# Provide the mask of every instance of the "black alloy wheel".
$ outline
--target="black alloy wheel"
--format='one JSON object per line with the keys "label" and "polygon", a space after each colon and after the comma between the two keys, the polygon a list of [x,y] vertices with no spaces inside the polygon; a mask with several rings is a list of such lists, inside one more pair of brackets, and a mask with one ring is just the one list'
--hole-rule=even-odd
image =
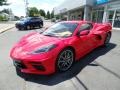
{"label": "black alloy wheel", "polygon": [[107,33],[106,38],[104,44],[106,46],[108,46],[111,38],[111,34],[109,33]]}

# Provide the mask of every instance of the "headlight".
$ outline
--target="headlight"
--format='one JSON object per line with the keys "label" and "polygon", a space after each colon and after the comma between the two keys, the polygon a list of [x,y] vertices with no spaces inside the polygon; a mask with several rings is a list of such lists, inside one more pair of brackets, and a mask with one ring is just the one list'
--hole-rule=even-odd
{"label": "headlight", "polygon": [[57,46],[56,44],[52,44],[52,45],[42,47],[32,52],[31,54],[38,54],[47,52],[51,50]]}

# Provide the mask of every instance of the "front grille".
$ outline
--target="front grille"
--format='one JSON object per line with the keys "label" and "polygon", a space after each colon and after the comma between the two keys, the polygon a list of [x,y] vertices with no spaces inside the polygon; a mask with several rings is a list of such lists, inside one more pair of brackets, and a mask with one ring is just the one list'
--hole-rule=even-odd
{"label": "front grille", "polygon": [[15,67],[22,69],[25,69],[26,67],[22,61],[20,61],[14,60],[13,62]]}

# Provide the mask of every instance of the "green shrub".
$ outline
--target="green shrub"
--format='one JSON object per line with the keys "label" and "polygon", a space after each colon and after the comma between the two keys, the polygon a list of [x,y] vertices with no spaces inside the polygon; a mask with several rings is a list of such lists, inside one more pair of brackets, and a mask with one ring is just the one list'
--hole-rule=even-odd
{"label": "green shrub", "polygon": [[0,21],[8,21],[8,18],[5,16],[0,15]]}
{"label": "green shrub", "polygon": [[0,15],[0,21],[3,21],[4,17]]}

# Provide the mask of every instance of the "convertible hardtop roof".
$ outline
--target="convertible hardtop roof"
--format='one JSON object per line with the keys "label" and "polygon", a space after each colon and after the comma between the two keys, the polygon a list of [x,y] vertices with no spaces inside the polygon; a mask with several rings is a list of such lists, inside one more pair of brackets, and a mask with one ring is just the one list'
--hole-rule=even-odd
{"label": "convertible hardtop roof", "polygon": [[86,23],[93,23],[90,21],[63,21],[61,22],[70,23],[79,23],[77,24]]}
{"label": "convertible hardtop roof", "polygon": [[107,26],[111,27],[112,30],[112,27],[110,23],[96,23],[89,21],[78,21],[72,20],[74,21],[63,21],[61,22],[70,23],[74,23],[81,24],[86,23],[90,23],[96,27],[101,26]]}

